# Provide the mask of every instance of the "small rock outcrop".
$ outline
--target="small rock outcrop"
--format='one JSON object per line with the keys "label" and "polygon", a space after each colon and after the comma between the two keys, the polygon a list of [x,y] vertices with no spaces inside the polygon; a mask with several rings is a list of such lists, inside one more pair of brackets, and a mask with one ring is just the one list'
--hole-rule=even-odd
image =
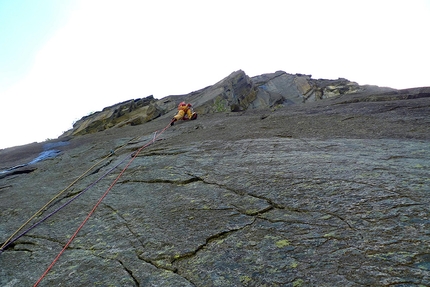
{"label": "small rock outcrop", "polygon": [[92,133],[102,131],[109,128],[116,127],[120,127],[124,125],[139,125],[158,117],[162,114],[162,111],[159,109],[153,96],[150,96],[145,98],[126,101],[103,109],[103,110],[84,117],[75,123],[74,124],[73,129],[65,133],[64,136],[72,135],[74,136]]}

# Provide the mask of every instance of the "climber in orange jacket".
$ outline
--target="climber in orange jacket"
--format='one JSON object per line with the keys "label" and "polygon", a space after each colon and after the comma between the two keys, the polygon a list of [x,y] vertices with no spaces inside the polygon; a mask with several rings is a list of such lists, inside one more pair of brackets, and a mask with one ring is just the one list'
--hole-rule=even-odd
{"label": "climber in orange jacket", "polygon": [[197,114],[193,111],[192,105],[190,103],[181,102],[178,106],[178,113],[172,118],[171,125],[173,125],[175,121],[183,119],[184,120],[193,120],[197,118]]}

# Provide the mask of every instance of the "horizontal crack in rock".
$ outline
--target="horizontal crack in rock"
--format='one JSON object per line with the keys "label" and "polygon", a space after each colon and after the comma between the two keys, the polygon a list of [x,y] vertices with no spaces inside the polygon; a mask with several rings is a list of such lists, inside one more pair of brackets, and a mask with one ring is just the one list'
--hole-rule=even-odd
{"label": "horizontal crack in rock", "polygon": [[12,251],[23,251],[32,253],[33,251],[32,249],[26,248],[20,245],[31,245],[36,246],[37,244],[33,242],[29,241],[17,241],[19,242],[14,242],[9,245],[9,248],[12,248],[11,252]]}
{"label": "horizontal crack in rock", "polygon": [[197,177],[194,177],[189,179],[183,180],[178,180],[160,179],[142,180],[134,179],[130,179],[124,180],[120,182],[119,183],[123,184],[132,182],[133,183],[150,183],[148,184],[157,183],[164,183],[180,185],[184,185],[189,184],[195,182],[201,181],[203,180]]}
{"label": "horizontal crack in rock", "polygon": [[177,152],[152,152],[142,153],[138,155],[138,157],[153,156],[173,156],[185,153],[183,151],[179,151]]}
{"label": "horizontal crack in rock", "polygon": [[263,214],[272,210],[275,208],[273,205],[271,205],[265,208],[255,211],[242,211],[242,208],[233,204],[230,204],[236,208],[236,210],[245,215],[250,216],[257,216]]}
{"label": "horizontal crack in rock", "polygon": [[12,185],[8,185],[4,186],[0,186],[0,190],[5,189],[12,187]]}
{"label": "horizontal crack in rock", "polygon": [[355,230],[356,232],[356,229],[352,227],[348,221],[344,218],[340,216],[337,214],[330,212],[324,212],[329,215],[337,218],[346,224],[351,230]]}
{"label": "horizontal crack in rock", "polygon": [[[65,245],[65,242],[62,242],[53,238],[37,235],[26,234],[25,237],[37,239],[40,239],[52,242],[60,245],[63,246]],[[9,246],[14,248],[13,250],[16,251],[23,251],[18,249],[16,249],[15,250],[15,246],[23,244],[28,245],[37,246],[38,244],[34,242],[23,240],[25,239],[20,239],[15,242],[14,242]],[[34,250],[28,250],[26,251],[33,252],[34,252]]]}
{"label": "horizontal crack in rock", "polygon": [[27,174],[32,172],[36,170],[37,170],[37,168],[31,167],[24,167],[26,168],[22,168],[14,170],[8,171],[2,174],[0,174],[0,179],[10,176],[14,175]]}

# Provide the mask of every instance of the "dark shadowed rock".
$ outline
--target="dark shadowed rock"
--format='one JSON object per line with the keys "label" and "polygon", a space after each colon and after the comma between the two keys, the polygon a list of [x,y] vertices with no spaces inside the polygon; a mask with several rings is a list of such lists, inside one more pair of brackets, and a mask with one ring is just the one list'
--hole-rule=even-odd
{"label": "dark shadowed rock", "polygon": [[231,111],[236,112],[246,110],[250,104],[256,99],[256,93],[254,85],[251,79],[241,70],[240,71],[234,72],[226,78],[215,84],[191,95],[187,97],[187,101],[192,102],[196,112],[200,114],[223,112],[227,112]]}
{"label": "dark shadowed rock", "polygon": [[[283,92],[293,88],[281,84],[268,75],[257,81],[238,72],[211,87],[183,96],[169,97],[135,109],[153,109],[154,119],[137,126],[126,124],[94,133],[66,138],[69,144],[58,147],[59,155],[26,166],[27,170],[0,178],[0,242],[5,242],[13,232],[43,205],[95,164],[99,163],[56,200],[31,223],[39,220],[82,191],[122,161],[126,160],[76,200],[10,245],[0,255],[0,286],[32,286],[51,263],[102,195],[111,185],[134,153],[154,138],[154,131],[160,131],[168,124],[177,100],[193,97],[207,111],[194,121],[179,122],[165,131],[156,142],[139,153],[39,286],[352,286],[430,286],[430,219],[429,215],[430,165],[430,106],[429,88],[372,92],[373,87],[360,87],[361,93],[348,93],[348,86],[340,96],[286,106],[280,99],[277,107],[258,109],[254,99],[244,111],[240,104],[247,101],[238,91],[259,91],[262,82],[270,83],[265,88],[271,98],[276,92],[281,100]],[[28,163],[42,152],[44,147],[35,144],[0,151],[0,158],[8,159],[3,168]],[[310,94],[330,86],[349,84],[328,82],[317,87],[308,76],[296,75],[290,78]],[[215,113],[209,109],[218,96],[225,101],[225,111]],[[128,102],[117,105],[118,115],[133,105]],[[239,112],[231,112],[230,103],[239,105]],[[278,77],[290,77],[281,72]],[[137,113],[127,119],[137,118]]]}

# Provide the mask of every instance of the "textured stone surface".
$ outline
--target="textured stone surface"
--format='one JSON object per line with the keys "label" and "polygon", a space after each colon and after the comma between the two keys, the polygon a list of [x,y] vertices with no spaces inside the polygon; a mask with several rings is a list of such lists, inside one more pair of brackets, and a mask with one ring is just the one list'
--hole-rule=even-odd
{"label": "textured stone surface", "polygon": [[[194,121],[180,122],[166,130],[157,141],[138,155],[39,286],[355,286],[430,286],[430,219],[429,215],[430,167],[430,131],[429,98],[421,92],[356,97],[348,96],[297,106],[268,110],[206,114]],[[169,114],[142,125],[108,129],[98,133],[71,138],[68,145],[57,147],[62,152],[55,157],[26,166],[32,170],[25,173],[6,174],[0,181],[0,242],[4,242],[13,232],[46,202],[99,160],[107,158],[55,201],[42,216],[47,214],[84,189],[114,166],[153,138],[153,131],[162,129],[170,120]],[[96,203],[125,166],[125,162],[72,203],[21,238],[0,254],[0,286],[32,286],[43,273]],[[42,144],[32,145],[1,151],[1,170],[31,161],[43,151]]]}
{"label": "textured stone surface", "polygon": [[312,79],[310,75],[298,74],[294,75],[279,71],[250,78],[244,71],[238,70],[213,85],[185,95],[175,96],[170,96],[157,100],[150,96],[145,98],[131,100],[111,106],[87,116],[76,122],[71,130],[63,135],[74,136],[94,133],[115,127],[141,125],[168,113],[173,117],[179,102],[184,101],[192,103],[195,111],[200,115],[211,113],[228,112],[242,112],[249,109],[274,109],[285,106],[314,102],[323,99],[343,96],[352,94],[357,95],[381,93],[385,92],[400,93],[400,91],[388,88],[361,86],[354,82],[343,79],[334,80]]}

